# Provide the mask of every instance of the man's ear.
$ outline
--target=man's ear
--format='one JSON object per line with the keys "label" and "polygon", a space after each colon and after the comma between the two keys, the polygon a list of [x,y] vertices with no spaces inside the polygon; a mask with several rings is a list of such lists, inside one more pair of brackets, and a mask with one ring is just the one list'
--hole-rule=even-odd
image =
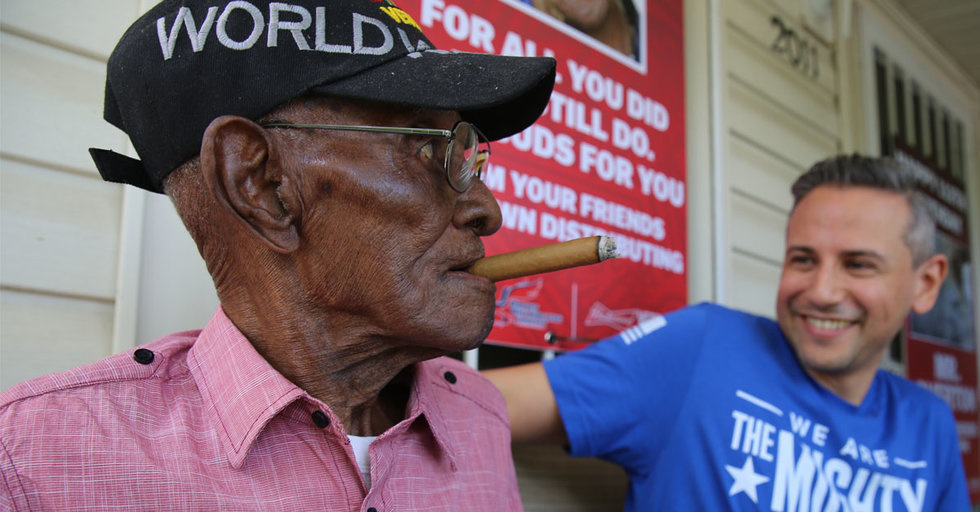
{"label": "man's ear", "polygon": [[915,293],[912,304],[912,310],[921,315],[931,310],[936,300],[943,281],[948,271],[948,262],[946,256],[940,253],[934,255],[921,264],[915,271],[916,280]]}
{"label": "man's ear", "polygon": [[231,213],[248,226],[274,251],[285,254],[294,251],[300,244],[295,214],[281,201],[279,191],[282,178],[281,163],[278,158],[274,143],[263,128],[250,120],[236,116],[222,116],[212,121],[203,135],[200,163],[206,181],[216,199],[227,207]]}

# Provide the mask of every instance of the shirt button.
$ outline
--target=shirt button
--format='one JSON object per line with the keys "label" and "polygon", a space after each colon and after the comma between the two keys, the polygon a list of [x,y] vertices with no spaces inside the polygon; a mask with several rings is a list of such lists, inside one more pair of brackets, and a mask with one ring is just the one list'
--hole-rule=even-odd
{"label": "shirt button", "polygon": [[377,509],[373,507],[371,507],[367,509],[367,512],[377,512]]}
{"label": "shirt button", "polygon": [[313,421],[317,427],[321,428],[325,428],[329,425],[330,421],[326,414],[319,410],[317,410],[312,413],[312,417]]}
{"label": "shirt button", "polygon": [[454,373],[450,371],[445,371],[444,376],[445,380],[449,382],[450,384],[454,384],[457,382],[457,378]]}
{"label": "shirt button", "polygon": [[140,364],[147,365],[153,362],[155,357],[154,353],[150,350],[144,348],[140,348],[135,351],[133,355],[134,360]]}

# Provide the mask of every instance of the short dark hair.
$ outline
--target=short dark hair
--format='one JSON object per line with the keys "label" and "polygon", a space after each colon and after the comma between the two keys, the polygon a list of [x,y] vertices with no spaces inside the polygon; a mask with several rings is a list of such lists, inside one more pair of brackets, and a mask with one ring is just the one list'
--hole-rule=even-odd
{"label": "short dark hair", "polygon": [[819,186],[854,187],[866,187],[900,194],[906,198],[912,213],[912,219],[904,234],[904,241],[912,253],[913,266],[917,267],[936,252],[935,223],[928,210],[928,198],[916,187],[917,183],[910,169],[891,157],[868,157],[856,153],[848,155],[840,155],[817,162],[806,172],[797,178],[791,188],[794,199],[794,209],[806,195]]}

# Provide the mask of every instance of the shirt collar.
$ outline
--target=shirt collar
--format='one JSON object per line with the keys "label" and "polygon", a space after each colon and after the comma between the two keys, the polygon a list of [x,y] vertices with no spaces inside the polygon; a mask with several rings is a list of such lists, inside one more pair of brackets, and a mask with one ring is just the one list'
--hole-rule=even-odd
{"label": "shirt collar", "polygon": [[[331,425],[338,425],[338,420],[330,409],[284,377],[265,360],[219,307],[190,350],[188,357],[190,370],[199,388],[231,464],[235,468],[241,467],[251,447],[266,425],[289,405],[298,400],[305,399],[322,407],[331,420]],[[443,411],[441,397],[448,393],[461,393],[443,377],[453,369],[444,357],[416,364],[406,419],[382,435],[389,435],[401,430],[407,430],[416,420],[424,423],[431,432],[439,447],[447,456],[454,472],[458,466],[448,423],[453,411]]]}
{"label": "shirt collar", "polygon": [[274,369],[256,350],[219,307],[190,350],[188,357],[190,370],[201,392],[230,462],[236,469],[242,465],[250,447],[269,421],[291,403],[308,395]]}
{"label": "shirt collar", "polygon": [[446,358],[438,358],[433,360],[424,361],[416,364],[415,368],[413,386],[408,405],[408,416],[402,424],[409,425],[414,419],[419,418],[426,423],[438,445],[448,458],[453,471],[457,470],[457,455],[453,448],[456,444],[451,441],[451,429],[448,420],[453,417],[453,412],[442,410],[446,402],[444,398],[447,393],[456,393],[460,392],[445,380],[444,375],[451,371]]}

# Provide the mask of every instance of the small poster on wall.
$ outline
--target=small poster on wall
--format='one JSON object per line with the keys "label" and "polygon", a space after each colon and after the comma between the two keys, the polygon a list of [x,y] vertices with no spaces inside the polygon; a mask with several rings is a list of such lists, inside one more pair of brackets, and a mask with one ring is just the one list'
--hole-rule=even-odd
{"label": "small poster on wall", "polygon": [[977,398],[977,361],[974,343],[976,320],[973,316],[973,273],[969,251],[969,231],[967,227],[967,198],[962,186],[935,169],[913,149],[900,141],[896,141],[893,156],[914,171],[920,188],[927,196],[930,212],[937,224],[936,249],[946,255],[949,265],[948,273],[932,310],[924,314],[911,313],[906,328],[907,333],[906,356],[908,378],[931,390],[949,404],[956,419],[964,465],[970,485],[971,498],[975,503],[980,497],[980,436],[977,431],[980,420]]}
{"label": "small poster on wall", "polygon": [[551,0],[491,0],[480,2],[453,0],[400,0],[397,7],[410,14],[439,49],[527,56],[553,56],[557,61],[557,80],[548,108],[534,126],[507,139],[494,142],[484,181],[499,201],[503,217],[502,230],[485,241],[489,255],[596,235],[614,236],[620,257],[600,264],[498,282],[496,317],[488,343],[546,350],[574,350],[628,328],[644,320],[684,306],[687,301],[686,247],[687,243],[682,1],[645,2],[636,0],[555,1]]}

